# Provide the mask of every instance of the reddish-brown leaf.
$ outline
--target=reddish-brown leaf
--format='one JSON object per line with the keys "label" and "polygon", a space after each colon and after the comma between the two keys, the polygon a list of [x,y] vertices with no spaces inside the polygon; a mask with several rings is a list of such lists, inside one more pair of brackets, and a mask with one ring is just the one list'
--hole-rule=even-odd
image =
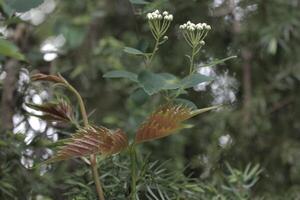
{"label": "reddish-brown leaf", "polygon": [[64,84],[65,82],[65,81],[62,77],[58,75],[59,76],[55,75],[48,75],[40,73],[38,73],[31,76],[31,78],[32,81],[48,81],[56,83],[60,83]]}
{"label": "reddish-brown leaf", "polygon": [[63,122],[68,122],[72,121],[73,117],[73,110],[72,108],[65,100],[61,99],[56,102],[50,102],[39,105],[37,104],[30,104],[28,103],[26,104],[28,107],[37,111],[40,111],[44,114],[40,115],[33,115],[40,118],[44,120],[50,121]]}
{"label": "reddish-brown leaf", "polygon": [[168,104],[163,106],[162,106],[149,117],[141,126],[138,130],[136,135],[135,142],[140,143],[144,142],[165,137],[172,134],[177,130],[183,127],[181,123],[186,120],[196,115],[218,108],[220,106],[214,106],[206,108],[194,110],[183,105],[176,105]]}
{"label": "reddish-brown leaf", "polygon": [[124,132],[119,129],[115,131],[102,127],[88,126],[90,127],[80,129],[69,139],[65,142],[63,146],[60,147],[56,155],[45,163],[63,160],[95,154],[99,154],[107,156],[118,153],[124,149],[128,146],[128,140],[127,136]]}
{"label": "reddish-brown leaf", "polygon": [[136,140],[135,138],[136,143],[139,143],[160,138],[165,137],[171,134],[176,130],[181,128],[181,122],[190,118],[193,116],[191,109],[185,106],[179,105],[166,105],[161,107],[150,116],[141,126],[138,130],[136,136]]}

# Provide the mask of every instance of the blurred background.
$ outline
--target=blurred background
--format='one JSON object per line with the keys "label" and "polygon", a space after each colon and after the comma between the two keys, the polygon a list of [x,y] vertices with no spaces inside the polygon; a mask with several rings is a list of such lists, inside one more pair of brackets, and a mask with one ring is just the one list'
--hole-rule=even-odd
{"label": "blurred background", "polygon": [[[234,168],[243,170],[249,163],[260,164],[263,170],[258,181],[251,190],[252,197],[264,199],[300,199],[300,0],[157,0],[149,2],[141,0],[75,0],[69,1],[47,0],[43,1],[31,0],[1,0],[0,27],[0,35],[13,42],[27,58],[28,62],[20,62],[13,58],[0,57],[1,122],[0,149],[0,199],[73,199],[65,197],[86,189],[84,183],[91,184],[78,168],[80,164],[75,161],[60,163],[59,167],[29,170],[31,167],[52,155],[51,144],[59,139],[66,138],[72,131],[70,127],[58,127],[25,113],[31,110],[24,106],[24,102],[42,103],[50,100],[57,96],[65,96],[75,103],[75,99],[68,94],[44,85],[32,85],[29,80],[30,74],[38,72],[50,74],[59,72],[80,91],[86,103],[91,122],[109,127],[121,127],[132,137],[138,125],[153,109],[155,97],[151,99],[135,92],[136,87],[126,80],[103,79],[103,74],[108,71],[124,69],[135,72],[141,65],[142,59],[123,53],[123,47],[129,46],[146,51],[153,47],[153,39],[145,18],[145,13],[158,9],[167,10],[175,16],[168,34],[169,40],[162,46],[153,63],[155,72],[168,72],[180,75],[186,73],[188,61],[185,55],[191,52],[179,32],[179,25],[189,20],[195,23],[204,22],[211,25],[212,29],[206,39],[206,44],[197,60],[198,73],[215,77],[215,81],[208,84],[200,84],[192,90],[187,98],[192,101],[199,107],[222,104],[228,105],[217,111],[204,114],[191,120],[193,127],[171,137],[149,143],[143,148],[143,152],[151,152],[151,160],[172,161],[168,168],[172,170],[181,170],[187,167],[189,172],[196,178],[214,185],[222,185],[222,178],[227,174],[225,162]],[[210,68],[205,63],[237,54],[237,58]],[[70,131],[63,132],[60,128],[65,128]]]}

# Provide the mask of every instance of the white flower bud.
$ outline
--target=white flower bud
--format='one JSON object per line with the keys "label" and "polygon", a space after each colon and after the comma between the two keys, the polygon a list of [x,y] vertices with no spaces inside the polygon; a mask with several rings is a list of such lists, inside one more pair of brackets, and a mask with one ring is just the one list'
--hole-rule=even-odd
{"label": "white flower bud", "polygon": [[164,36],[163,38],[164,40],[168,40],[168,36]]}
{"label": "white flower bud", "polygon": [[166,10],[165,12],[164,10],[163,15],[165,15],[165,16],[169,14]]}
{"label": "white flower bud", "polygon": [[198,30],[202,30],[203,28],[201,23],[197,23],[199,24],[196,24],[196,29]]}
{"label": "white flower bud", "polygon": [[205,45],[205,43],[202,39],[202,41],[200,41],[200,45]]}
{"label": "white flower bud", "polygon": [[206,28],[207,30],[211,30],[211,26],[209,25],[207,25]]}
{"label": "white flower bud", "polygon": [[150,21],[152,17],[152,15],[153,14],[149,13],[148,12],[147,17]]}

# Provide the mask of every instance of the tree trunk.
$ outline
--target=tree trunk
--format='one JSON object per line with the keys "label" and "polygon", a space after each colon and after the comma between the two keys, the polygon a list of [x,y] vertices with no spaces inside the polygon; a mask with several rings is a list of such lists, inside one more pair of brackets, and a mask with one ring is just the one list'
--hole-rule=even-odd
{"label": "tree trunk", "polygon": [[18,61],[14,60],[15,59],[11,59],[6,62],[5,68],[6,74],[5,80],[4,78],[3,83],[3,87],[1,103],[1,121],[2,127],[5,131],[12,130],[13,128],[13,117],[15,109],[15,104],[16,102],[14,96],[15,92],[17,88],[18,72]]}

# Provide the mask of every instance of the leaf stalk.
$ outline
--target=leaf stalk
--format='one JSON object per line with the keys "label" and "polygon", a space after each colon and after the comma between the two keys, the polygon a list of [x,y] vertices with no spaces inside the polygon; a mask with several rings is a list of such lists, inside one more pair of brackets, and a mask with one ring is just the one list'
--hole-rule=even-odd
{"label": "leaf stalk", "polygon": [[[98,199],[101,200],[105,200],[104,194],[100,180],[97,166],[97,162],[96,155],[91,155],[90,158],[90,164],[92,172],[92,176],[93,176],[96,187],[96,190],[98,195]],[[89,126],[88,117],[86,110],[85,105],[81,96],[77,90],[61,76],[60,76],[65,82],[65,86],[72,92],[74,93],[78,101],[80,108],[81,113],[83,120],[84,127],[88,127]]]}

